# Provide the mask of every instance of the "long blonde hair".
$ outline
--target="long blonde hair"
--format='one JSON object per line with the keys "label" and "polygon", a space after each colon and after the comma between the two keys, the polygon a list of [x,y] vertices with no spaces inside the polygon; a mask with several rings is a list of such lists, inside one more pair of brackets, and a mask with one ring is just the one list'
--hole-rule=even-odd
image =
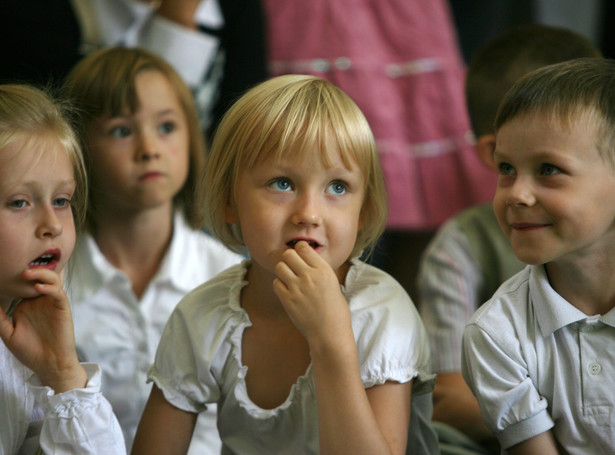
{"label": "long blonde hair", "polygon": [[[58,142],[71,160],[76,187],[71,203],[71,207],[76,229],[80,230],[84,225],[88,195],[87,175],[82,152],[78,138],[70,124],[71,109],[68,104],[53,97],[49,92],[27,85],[8,84],[0,86],[0,151],[18,140],[24,140],[26,146],[37,141],[53,140]],[[44,153],[46,147],[39,147],[40,153]]]}

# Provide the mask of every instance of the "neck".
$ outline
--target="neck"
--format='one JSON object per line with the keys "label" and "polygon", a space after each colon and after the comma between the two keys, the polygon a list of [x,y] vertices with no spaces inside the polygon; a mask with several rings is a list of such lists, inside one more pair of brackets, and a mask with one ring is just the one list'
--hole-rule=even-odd
{"label": "neck", "polygon": [[121,270],[128,276],[132,283],[135,294],[140,297],[152,278],[158,270],[171,241],[173,233],[173,214],[171,208],[165,207],[163,211],[159,208],[141,212],[130,217],[109,217],[103,221],[97,220],[93,234],[94,239],[102,253],[112,265]]}
{"label": "neck", "polygon": [[585,261],[577,259],[573,261],[559,261],[546,264],[546,270],[550,283],[554,290],[574,306],[587,315],[605,314],[615,307],[615,282],[612,278],[615,273],[615,263],[605,256],[602,260]]}
{"label": "neck", "polygon": [[244,288],[241,295],[241,307],[248,313],[252,319],[257,312],[259,316],[272,320],[275,319],[288,319],[288,316],[273,288],[273,282],[276,276],[264,269],[258,264],[252,261],[250,266],[247,272],[246,279],[248,283]]}

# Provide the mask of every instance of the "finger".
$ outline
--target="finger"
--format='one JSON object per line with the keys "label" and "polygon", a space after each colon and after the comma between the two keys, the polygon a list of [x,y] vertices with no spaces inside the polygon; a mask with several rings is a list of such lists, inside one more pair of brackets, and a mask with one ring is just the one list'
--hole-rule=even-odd
{"label": "finger", "polygon": [[288,249],[283,252],[280,263],[285,263],[295,274],[299,274],[301,272],[302,268],[309,267],[304,260],[295,249]]}
{"label": "finger", "polygon": [[278,279],[279,279],[287,286],[289,282],[293,279],[297,277],[297,275],[290,265],[286,261],[281,261],[275,265],[274,270]]}
{"label": "finger", "polygon": [[312,267],[316,267],[321,266],[327,262],[305,241],[299,241],[295,246],[294,250],[301,259],[308,265]]}
{"label": "finger", "polygon": [[22,272],[22,276],[27,280],[32,281],[36,281],[40,283],[52,285],[61,286],[61,279],[58,273],[47,269],[41,268],[33,268],[29,269],[26,269]]}
{"label": "finger", "polygon": [[6,344],[10,338],[13,332],[14,328],[12,323],[6,315],[3,309],[0,309],[0,337]]}
{"label": "finger", "polygon": [[62,287],[60,287],[54,284],[36,283],[34,286],[35,290],[42,296],[47,296],[58,302],[64,303],[68,301],[66,294]]}

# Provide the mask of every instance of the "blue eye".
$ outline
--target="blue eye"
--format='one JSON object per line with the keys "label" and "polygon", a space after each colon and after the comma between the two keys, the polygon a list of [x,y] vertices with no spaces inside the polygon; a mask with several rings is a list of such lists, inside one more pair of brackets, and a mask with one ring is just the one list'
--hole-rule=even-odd
{"label": "blue eye", "polygon": [[129,128],[124,126],[117,126],[113,128],[112,128],[110,132],[110,135],[115,138],[123,138],[127,137],[131,135],[131,132]]}
{"label": "blue eye", "polygon": [[513,175],[515,174],[515,170],[513,166],[508,163],[504,162],[503,162],[498,165],[499,174],[504,175]]}
{"label": "blue eye", "polygon": [[164,122],[158,127],[158,131],[159,133],[164,135],[172,133],[176,128],[175,124],[172,122]]}
{"label": "blue eye", "polygon": [[21,209],[25,207],[27,203],[25,200],[15,200],[8,203],[9,207],[17,209]]}
{"label": "blue eye", "polygon": [[287,178],[282,177],[274,179],[270,184],[270,187],[277,191],[288,191],[292,190],[292,182]]}
{"label": "blue eye", "polygon": [[549,176],[558,174],[562,172],[560,168],[551,164],[546,163],[540,166],[540,174],[545,176]]}
{"label": "blue eye", "polygon": [[327,191],[328,193],[336,195],[341,195],[345,194],[348,188],[347,184],[341,181],[334,181],[328,186]]}
{"label": "blue eye", "polygon": [[54,206],[62,208],[66,207],[70,205],[70,200],[66,198],[57,198],[52,201]]}

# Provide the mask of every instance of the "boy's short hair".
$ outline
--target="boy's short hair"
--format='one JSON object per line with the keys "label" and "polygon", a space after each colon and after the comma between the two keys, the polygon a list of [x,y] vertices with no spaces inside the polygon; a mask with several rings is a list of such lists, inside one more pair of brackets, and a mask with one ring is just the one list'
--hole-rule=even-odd
{"label": "boy's short hair", "polygon": [[473,131],[476,137],[494,133],[493,124],[498,106],[505,94],[517,79],[527,73],[544,66],[572,59],[586,57],[602,57],[601,53],[590,40],[575,32],[564,28],[538,24],[529,24],[514,27],[487,42],[473,55],[468,69],[466,83],[466,98]]}
{"label": "boy's short hair", "polygon": [[206,200],[206,225],[226,246],[240,252],[244,242],[239,230],[225,222],[225,212],[227,205],[233,202],[237,176],[241,168],[249,168],[269,157],[279,158],[293,153],[304,159],[313,153],[318,153],[326,166],[330,161],[327,152],[333,149],[339,151],[346,166],[352,160],[356,161],[366,180],[365,195],[362,211],[363,226],[358,235],[352,255],[357,255],[364,249],[371,250],[384,229],[386,218],[386,195],[382,172],[373,135],[365,118],[360,110],[347,94],[329,82],[317,77],[304,75],[286,75],[273,78],[254,87],[239,99],[224,116],[215,133],[207,167],[202,186]]}
{"label": "boy's short hair", "polygon": [[[76,188],[70,203],[76,229],[80,230],[85,221],[88,189],[86,170],[82,153],[78,138],[70,123],[71,108],[67,103],[54,98],[49,92],[32,86],[13,84],[0,85],[0,152],[16,141],[23,140],[26,147],[41,144],[47,141],[55,141],[65,150],[72,164]],[[44,153],[47,147],[37,147],[40,153]]]}
{"label": "boy's short hair", "polygon": [[[80,127],[82,144],[87,164],[91,163],[85,131],[92,120],[106,116],[114,117],[122,114],[127,107],[132,114],[139,108],[135,82],[137,75],[146,70],[158,71],[167,79],[175,91],[186,118],[189,138],[189,168],[186,182],[175,198],[175,204],[183,209],[184,215],[189,225],[194,228],[203,227],[203,202],[196,190],[200,176],[204,172],[205,158],[205,142],[203,133],[199,126],[197,112],[192,93],[177,72],[164,60],[151,52],[137,48],[110,47],[98,51],[81,60],[72,70],[67,77],[64,84],[64,93],[78,108],[81,119]],[[88,224],[91,229],[92,217],[92,206],[87,215]]]}
{"label": "boy's short hair", "polygon": [[509,121],[523,115],[548,115],[551,120],[558,123],[563,127],[569,127],[581,119],[586,119],[596,133],[596,145],[603,158],[615,169],[615,94],[615,60],[600,58],[582,58],[568,61],[552,65],[533,71],[516,82],[504,98],[496,116],[495,125],[496,131]]}

